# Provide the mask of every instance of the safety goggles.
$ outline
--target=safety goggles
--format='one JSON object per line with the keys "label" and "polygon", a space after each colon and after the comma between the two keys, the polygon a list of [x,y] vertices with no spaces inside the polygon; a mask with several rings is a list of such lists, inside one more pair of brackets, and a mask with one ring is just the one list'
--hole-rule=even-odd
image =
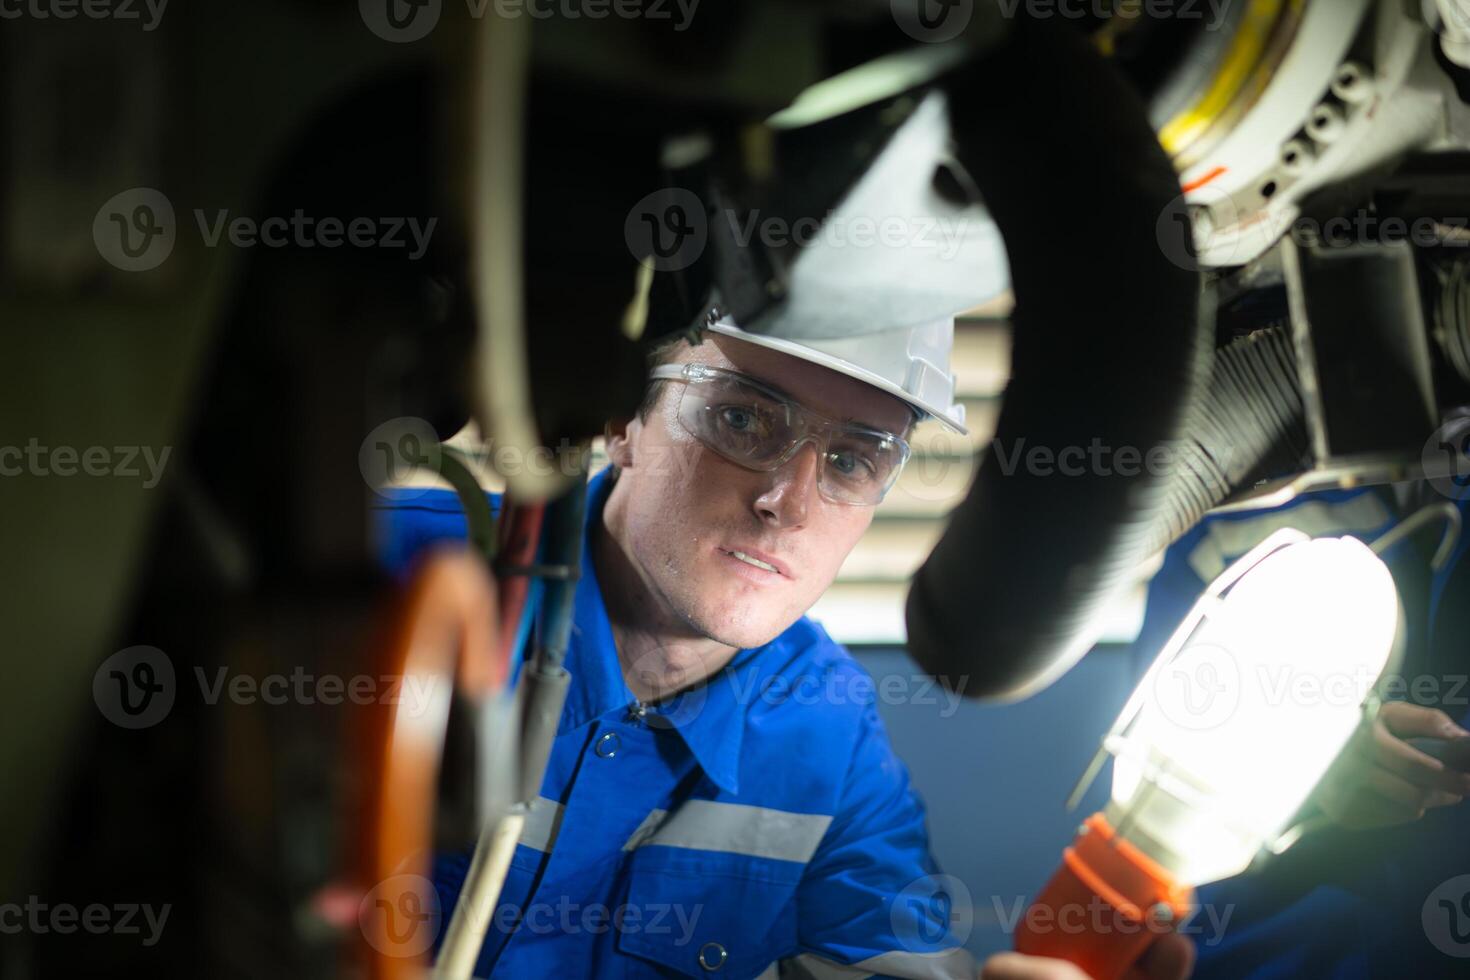
{"label": "safety goggles", "polygon": [[906,441],[896,434],[830,419],[806,409],[768,386],[737,372],[699,364],[662,365],[651,370],[650,379],[686,383],[679,395],[678,418],[683,430],[726,459],[750,470],[772,471],[787,463],[806,442],[814,443],[822,462],[816,482],[820,493],[833,503],[871,505],[879,503],[896,480],[911,451]]}

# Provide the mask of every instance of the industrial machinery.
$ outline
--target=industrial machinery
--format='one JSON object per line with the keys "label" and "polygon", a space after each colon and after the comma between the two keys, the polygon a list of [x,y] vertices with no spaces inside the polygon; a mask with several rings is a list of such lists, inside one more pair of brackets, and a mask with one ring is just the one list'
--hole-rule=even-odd
{"label": "industrial machinery", "polygon": [[[31,4],[0,30],[5,146],[0,310],[12,369],[3,412],[18,446],[151,450],[160,480],[6,480],[8,686],[18,699],[3,715],[0,893],[147,897],[172,906],[174,942],[152,946],[101,935],[33,935],[0,945],[0,975],[418,975],[430,944],[392,925],[444,917],[420,888],[430,846],[467,843],[519,812],[560,676],[555,651],[588,442],[638,405],[650,347],[728,315],[749,332],[796,340],[912,326],[989,303],[1012,304],[1015,348],[995,444],[1170,447],[1184,463],[1164,471],[1057,478],[984,466],[908,596],[909,650],[924,668],[971,696],[1018,699],[1054,681],[1093,645],[1099,618],[1141,565],[1212,509],[1287,499],[1304,489],[1424,478],[1456,500],[1470,492],[1470,20],[1456,0],[1252,0],[1155,16],[1141,3],[716,0],[603,19],[538,4],[278,0],[64,16],[59,5]],[[399,465],[435,468],[471,502],[480,490],[441,443],[471,418],[494,444],[523,459],[542,448],[561,465],[504,472],[505,496],[494,515],[469,507],[475,551],[428,564],[407,584],[383,573],[371,529],[378,492]],[[397,677],[338,714],[271,704],[262,689],[207,702],[239,675]],[[838,232],[888,217],[954,230],[952,254],[886,242],[844,249]],[[772,218],[804,235],[751,234]],[[423,681],[424,700],[402,699],[409,677]]]}

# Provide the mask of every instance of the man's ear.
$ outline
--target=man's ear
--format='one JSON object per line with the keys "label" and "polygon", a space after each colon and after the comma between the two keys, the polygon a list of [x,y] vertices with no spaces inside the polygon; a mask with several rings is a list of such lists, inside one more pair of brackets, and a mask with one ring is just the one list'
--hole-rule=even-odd
{"label": "man's ear", "polygon": [[611,421],[606,424],[604,432],[607,453],[611,463],[622,469],[630,468],[635,463],[631,442],[639,422],[635,419],[629,420]]}

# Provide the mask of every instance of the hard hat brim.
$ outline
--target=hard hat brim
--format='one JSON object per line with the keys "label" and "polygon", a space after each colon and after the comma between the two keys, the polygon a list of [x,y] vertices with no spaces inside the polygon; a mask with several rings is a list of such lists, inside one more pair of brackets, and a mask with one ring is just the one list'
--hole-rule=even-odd
{"label": "hard hat brim", "polygon": [[927,417],[935,418],[946,428],[960,435],[969,435],[967,427],[950,414],[956,406],[945,408],[921,400],[891,381],[846,359],[805,344],[746,331],[725,320],[707,325],[707,330],[783,353],[832,370],[870,385],[902,401]]}

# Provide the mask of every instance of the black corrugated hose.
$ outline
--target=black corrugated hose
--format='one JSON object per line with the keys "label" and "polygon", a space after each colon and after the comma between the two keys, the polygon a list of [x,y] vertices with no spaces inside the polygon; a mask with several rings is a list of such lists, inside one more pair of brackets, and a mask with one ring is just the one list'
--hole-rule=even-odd
{"label": "black corrugated hose", "polygon": [[[1102,447],[1111,453],[1179,446],[1205,387],[1213,336],[1213,308],[1196,270],[1166,254],[1159,240],[1160,219],[1181,206],[1177,173],[1158,143],[1141,100],[1126,80],[1065,25],[1021,19],[1003,43],[948,83],[957,157],[973,176],[1007,244],[1016,299],[1012,373],[995,436],[968,495],[914,580],[907,602],[909,650],[919,664],[954,689],[976,697],[1023,698],[1065,672],[1092,644],[1096,621],[1154,545],[1157,527],[1171,514],[1170,473],[1143,466],[1134,476],[1096,465],[1075,476],[1025,465],[1028,450]],[[999,466],[997,448],[1009,454],[1014,466]]]}

